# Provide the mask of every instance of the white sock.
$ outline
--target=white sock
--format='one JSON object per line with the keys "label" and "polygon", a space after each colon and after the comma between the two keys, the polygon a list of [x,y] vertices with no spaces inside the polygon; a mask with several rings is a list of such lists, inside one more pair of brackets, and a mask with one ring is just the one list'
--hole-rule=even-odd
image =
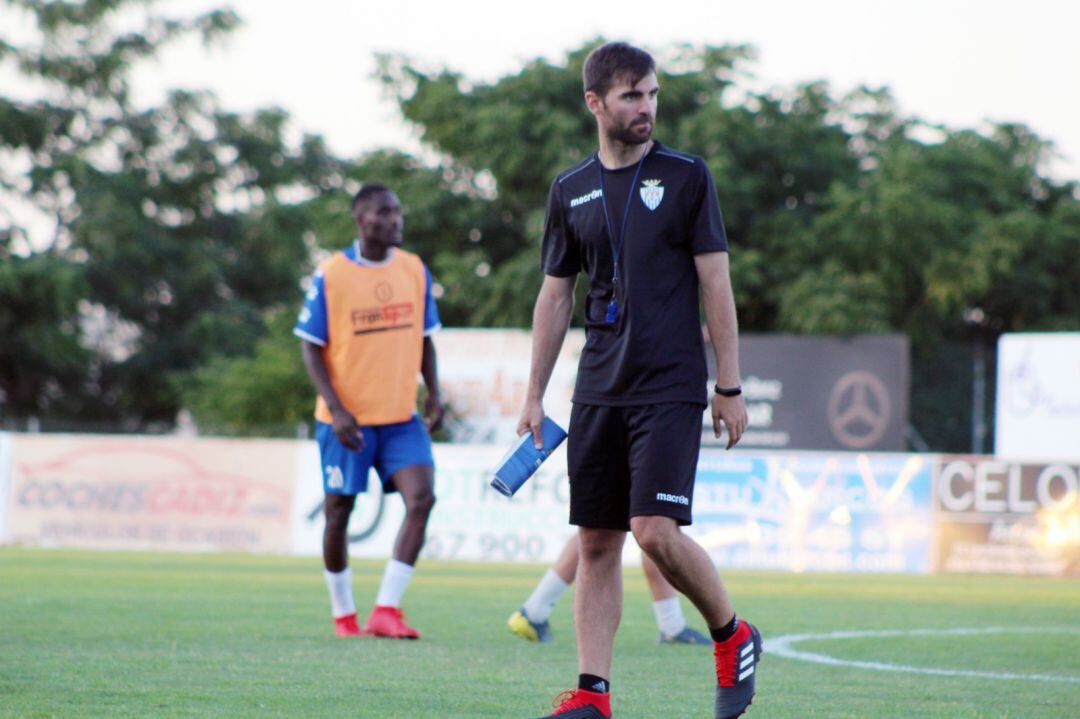
{"label": "white sock", "polygon": [[555,605],[570,586],[552,569],[548,569],[543,577],[523,606],[525,613],[531,621],[539,623],[548,619]]}
{"label": "white sock", "polygon": [[686,622],[678,596],[653,602],[653,609],[657,624],[661,633],[668,637],[675,636],[686,627]]}
{"label": "white sock", "polygon": [[352,573],[350,567],[346,567],[343,571],[334,573],[328,570],[323,570],[326,580],[330,595],[332,610],[332,617],[337,618],[356,613],[352,588]]}
{"label": "white sock", "polygon": [[403,595],[413,575],[414,567],[397,560],[391,559],[387,564],[375,604],[380,606],[399,607]]}

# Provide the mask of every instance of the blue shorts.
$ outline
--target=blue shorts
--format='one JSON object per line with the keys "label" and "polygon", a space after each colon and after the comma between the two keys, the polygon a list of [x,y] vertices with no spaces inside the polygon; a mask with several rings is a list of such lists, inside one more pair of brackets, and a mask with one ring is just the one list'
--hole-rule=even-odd
{"label": "blue shorts", "polygon": [[415,414],[410,420],[400,423],[360,427],[366,445],[362,451],[351,450],[341,444],[330,424],[316,421],[316,438],[320,452],[324,491],[329,494],[355,495],[367,491],[369,470],[374,466],[382,482],[385,493],[397,491],[392,479],[393,474],[406,467],[414,465],[434,465],[431,442],[426,427]]}

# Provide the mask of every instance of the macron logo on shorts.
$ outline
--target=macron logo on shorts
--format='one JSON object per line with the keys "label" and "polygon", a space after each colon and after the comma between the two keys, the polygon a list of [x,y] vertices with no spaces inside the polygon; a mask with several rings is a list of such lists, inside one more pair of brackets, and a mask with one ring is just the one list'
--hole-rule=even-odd
{"label": "macron logo on shorts", "polygon": [[688,506],[690,502],[686,496],[663,493],[657,493],[655,498],[659,501],[684,505]]}

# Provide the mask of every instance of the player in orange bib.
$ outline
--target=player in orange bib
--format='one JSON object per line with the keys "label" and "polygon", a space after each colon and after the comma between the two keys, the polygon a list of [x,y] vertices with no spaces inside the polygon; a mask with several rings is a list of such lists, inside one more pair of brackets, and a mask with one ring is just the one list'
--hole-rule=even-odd
{"label": "player in orange bib", "polygon": [[[305,366],[318,394],[315,416],[325,496],[324,564],[336,635],[343,637],[369,635],[417,640],[419,632],[406,624],[400,605],[424,540],[428,519],[434,504],[434,464],[428,431],[441,425],[443,410],[438,389],[436,355],[430,335],[441,326],[432,292],[432,277],[419,257],[402,249],[403,219],[400,201],[394,192],[382,184],[367,184],[352,198],[351,209],[359,235],[353,245],[322,263],[314,276],[293,332],[300,338]],[[374,466],[386,492],[399,492],[407,510],[383,577],[373,611],[363,628],[359,624],[352,591],[352,574],[348,566],[347,527],[357,494],[366,491],[370,469]],[[418,374],[423,376],[427,391],[423,422],[416,412]]]}

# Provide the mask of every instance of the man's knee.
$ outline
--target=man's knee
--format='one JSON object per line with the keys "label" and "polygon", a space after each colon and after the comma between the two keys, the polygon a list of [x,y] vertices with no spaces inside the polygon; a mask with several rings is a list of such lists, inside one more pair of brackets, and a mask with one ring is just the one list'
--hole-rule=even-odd
{"label": "man's knee", "polygon": [[325,512],[326,526],[327,531],[336,532],[343,532],[347,528],[352,509],[355,501],[355,497],[347,497],[339,495],[326,495]]}
{"label": "man's knee", "polygon": [[640,516],[631,518],[631,529],[637,542],[644,553],[655,561],[664,557],[674,542],[678,541],[679,530],[677,522],[671,518],[659,516]]}
{"label": "man's knee", "polygon": [[432,487],[423,487],[412,492],[405,498],[406,512],[409,517],[416,519],[426,519],[430,514],[434,506],[436,498]]}
{"label": "man's knee", "polygon": [[580,557],[582,561],[591,562],[598,561],[615,556],[621,557],[621,550],[625,537],[625,532],[614,530],[607,530],[582,528],[579,532],[580,546]]}

